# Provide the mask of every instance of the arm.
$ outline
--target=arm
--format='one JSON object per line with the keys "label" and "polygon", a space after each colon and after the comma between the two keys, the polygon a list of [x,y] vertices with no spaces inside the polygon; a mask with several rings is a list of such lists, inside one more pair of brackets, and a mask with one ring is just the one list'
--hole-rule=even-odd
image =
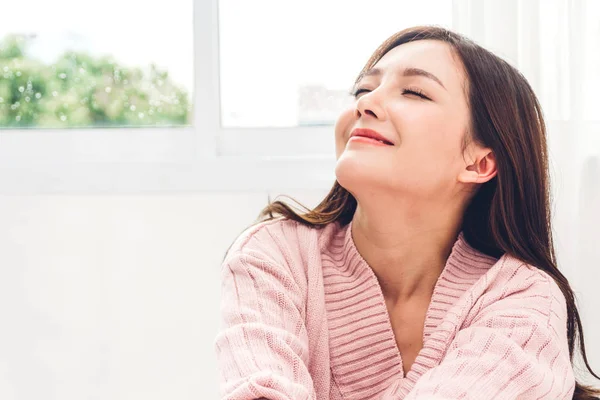
{"label": "arm", "polygon": [[277,263],[271,258],[256,249],[247,251],[237,250],[223,262],[221,307],[222,319],[222,328],[217,337],[215,344],[220,375],[220,390],[222,399],[251,400],[263,398],[268,400],[315,399],[312,379],[306,365],[308,361],[308,339],[302,312],[304,300],[287,267]]}
{"label": "arm", "polygon": [[569,355],[566,331],[566,307],[564,297],[555,283],[547,276],[539,276],[526,290],[516,290],[481,310],[472,323],[458,332],[441,363],[423,375],[408,394],[404,400],[426,399],[430,400],[453,399],[571,399],[575,383]]}

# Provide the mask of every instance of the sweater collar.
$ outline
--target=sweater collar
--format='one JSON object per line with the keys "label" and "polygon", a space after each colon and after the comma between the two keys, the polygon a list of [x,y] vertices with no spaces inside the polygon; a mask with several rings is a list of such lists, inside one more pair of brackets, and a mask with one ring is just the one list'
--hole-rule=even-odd
{"label": "sweater collar", "polygon": [[435,285],[432,298],[426,314],[423,336],[424,345],[407,377],[403,371],[401,356],[397,347],[385,301],[378,280],[373,271],[357,250],[351,232],[352,226],[352,222],[344,226],[337,224],[323,257],[323,269],[325,296],[330,336],[331,367],[334,376],[345,398],[376,398],[393,383],[398,384],[398,380],[420,376],[427,367],[427,362],[434,359],[430,353],[440,350],[439,343],[433,343],[429,338],[436,331],[450,309],[458,300],[496,261],[473,248],[467,243],[462,232],[458,236],[444,267]]}
{"label": "sweater collar", "polygon": [[[443,269],[435,284],[431,302],[427,313],[423,336],[425,340],[437,326],[436,320],[441,319],[451,304],[442,300],[450,291],[457,295],[465,291],[494,264],[498,260],[477,250],[469,245],[462,231],[458,234]],[[343,232],[345,251],[356,258],[359,268],[370,270],[377,281],[377,279],[372,269],[360,254],[355,244],[352,234],[352,220],[346,226],[341,228]]]}

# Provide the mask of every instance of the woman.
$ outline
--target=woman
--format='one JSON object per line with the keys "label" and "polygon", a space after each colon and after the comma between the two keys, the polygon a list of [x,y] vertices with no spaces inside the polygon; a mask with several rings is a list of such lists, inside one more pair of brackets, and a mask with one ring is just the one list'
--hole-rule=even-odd
{"label": "woman", "polygon": [[599,393],[575,382],[571,361],[577,338],[587,367],[581,324],[570,285],[557,267],[552,243],[545,125],[539,103],[525,78],[509,64],[462,36],[437,27],[417,27],[394,34],[371,57],[354,84],[355,105],[341,114],[335,126],[336,152],[336,182],[328,195],[315,209],[300,213],[278,200],[261,212],[265,220],[246,230],[231,247],[223,263],[222,313],[224,325],[215,342],[224,399],[588,399]]}

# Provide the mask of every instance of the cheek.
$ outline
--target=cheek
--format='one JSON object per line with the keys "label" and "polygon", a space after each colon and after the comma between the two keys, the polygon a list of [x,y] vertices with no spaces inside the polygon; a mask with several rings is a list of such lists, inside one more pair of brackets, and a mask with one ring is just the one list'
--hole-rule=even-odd
{"label": "cheek", "polygon": [[467,128],[464,120],[455,115],[446,115],[435,118],[430,118],[427,122],[426,128],[432,135],[429,141],[432,152],[439,158],[441,162],[450,162],[455,159],[457,155],[461,153],[462,140]]}
{"label": "cheek", "polygon": [[353,125],[355,120],[354,112],[354,108],[348,108],[342,112],[339,116],[337,120],[334,128],[335,136],[336,158],[339,158],[345,148],[347,141],[348,136]]}
{"label": "cheek", "polygon": [[452,114],[447,112],[439,106],[434,105],[420,104],[415,101],[411,102],[406,102],[402,103],[387,112],[391,117],[398,132],[406,132],[418,130],[424,132],[437,132],[442,129],[446,129],[455,122]]}
{"label": "cheek", "polygon": [[441,182],[448,182],[452,181],[451,177],[460,169],[463,164],[461,147],[464,134],[466,130],[466,120],[461,113],[434,107],[414,107],[410,110],[404,109],[401,113],[395,114],[402,117],[394,120],[395,129],[401,136],[400,154],[396,161],[403,168],[408,168],[414,171],[420,171],[420,177],[425,181],[429,181],[431,185],[436,185]]}
{"label": "cheek", "polygon": [[416,151],[421,150],[437,154],[448,152],[454,152],[460,144],[459,140],[462,136],[466,129],[466,122],[462,114],[456,110],[450,110],[432,105],[428,107],[404,107],[400,110],[394,110],[389,113],[394,116],[393,121],[395,130],[401,135],[402,142]]}

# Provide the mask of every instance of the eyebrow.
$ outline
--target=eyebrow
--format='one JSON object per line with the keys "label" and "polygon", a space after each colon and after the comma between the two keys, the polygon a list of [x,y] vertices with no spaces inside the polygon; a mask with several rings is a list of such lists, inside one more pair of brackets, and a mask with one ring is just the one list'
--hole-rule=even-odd
{"label": "eyebrow", "polygon": [[[402,76],[408,77],[409,76],[422,76],[430,79],[436,82],[440,85],[447,90],[443,84],[436,76],[429,72],[419,68],[407,67],[402,72]],[[369,76],[378,76],[382,74],[382,70],[378,68],[372,68],[365,72],[365,73],[361,78]]]}

